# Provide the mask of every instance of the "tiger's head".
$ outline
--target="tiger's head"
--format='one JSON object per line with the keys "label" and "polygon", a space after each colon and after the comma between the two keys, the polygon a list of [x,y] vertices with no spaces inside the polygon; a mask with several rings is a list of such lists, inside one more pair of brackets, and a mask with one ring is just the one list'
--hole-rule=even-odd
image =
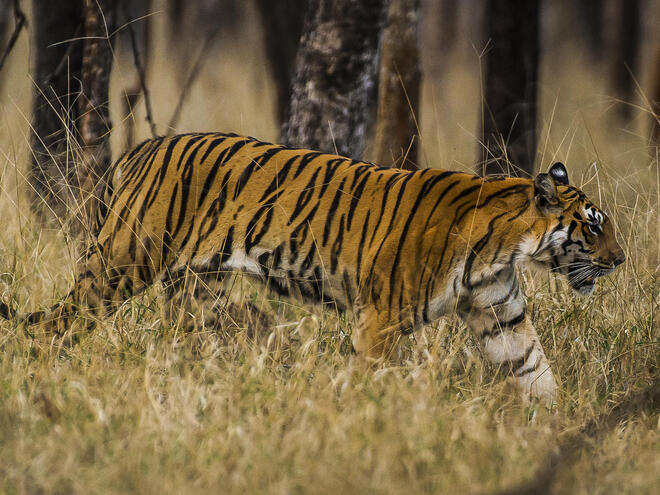
{"label": "tiger's head", "polygon": [[588,295],[593,292],[596,279],[610,273],[619,265],[625,261],[625,254],[617,242],[613,225],[607,214],[594,205],[581,190],[569,184],[568,175],[563,163],[555,163],[547,173],[538,174],[534,180],[534,201],[538,211],[546,221],[546,228],[539,243],[530,257],[534,261],[550,267],[552,271],[566,276],[572,288],[580,295]]}

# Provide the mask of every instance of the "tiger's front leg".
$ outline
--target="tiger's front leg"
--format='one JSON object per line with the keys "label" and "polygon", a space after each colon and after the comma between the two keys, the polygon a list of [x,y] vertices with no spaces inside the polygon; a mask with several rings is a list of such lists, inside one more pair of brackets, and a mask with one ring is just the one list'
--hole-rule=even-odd
{"label": "tiger's front leg", "polygon": [[388,361],[394,353],[398,345],[401,335],[399,323],[391,320],[388,316],[386,311],[378,311],[374,306],[362,308],[357,311],[358,320],[352,334],[352,344],[355,352],[366,357],[370,361],[379,363]]}
{"label": "tiger's front leg", "polygon": [[[554,401],[557,387],[552,371],[530,318],[526,313],[524,298],[519,288],[515,274],[505,274],[494,282],[476,293],[472,300],[472,307],[459,313],[478,339],[487,358],[499,367],[516,386],[525,399],[536,398],[550,404]],[[495,301],[489,301],[493,294],[505,294]]]}

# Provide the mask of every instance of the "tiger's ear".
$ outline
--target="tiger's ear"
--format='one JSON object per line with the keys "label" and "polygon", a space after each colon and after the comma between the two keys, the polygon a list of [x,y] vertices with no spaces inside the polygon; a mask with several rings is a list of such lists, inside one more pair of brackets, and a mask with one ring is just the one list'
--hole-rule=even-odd
{"label": "tiger's ear", "polygon": [[569,183],[568,175],[564,164],[560,162],[556,162],[556,163],[552,165],[548,172],[550,176],[554,179],[555,183],[564,185],[568,185]]}
{"label": "tiger's ear", "polygon": [[559,214],[563,209],[557,191],[555,179],[549,174],[542,173],[537,175],[534,181],[534,198],[538,207],[543,213],[550,214]]}

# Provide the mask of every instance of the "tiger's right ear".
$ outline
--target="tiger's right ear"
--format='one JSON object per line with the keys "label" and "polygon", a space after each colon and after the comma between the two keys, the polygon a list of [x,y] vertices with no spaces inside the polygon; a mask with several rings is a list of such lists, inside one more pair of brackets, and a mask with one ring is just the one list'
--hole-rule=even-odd
{"label": "tiger's right ear", "polygon": [[543,213],[550,214],[557,214],[564,210],[557,192],[556,182],[550,174],[542,173],[537,175],[534,181],[534,195],[535,201],[538,207]]}

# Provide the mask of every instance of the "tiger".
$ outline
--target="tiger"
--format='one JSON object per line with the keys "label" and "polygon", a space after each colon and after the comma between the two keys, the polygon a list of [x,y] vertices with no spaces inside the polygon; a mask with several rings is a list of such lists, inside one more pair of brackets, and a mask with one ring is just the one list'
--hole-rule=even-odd
{"label": "tiger", "polygon": [[609,216],[569,182],[565,166],[559,162],[532,178],[488,176],[428,168],[414,171],[391,168],[322,152],[278,145],[231,133],[195,133],[148,139],[120,158],[97,186],[92,238],[77,264],[75,282],[67,295],[49,310],[21,314],[6,303],[0,304],[0,316],[40,325],[61,336],[78,312],[108,316],[129,298],[157,282],[164,284],[167,300],[174,300],[191,274],[213,291],[222,291],[222,281],[232,272],[245,272],[276,293],[352,313],[356,318],[351,340],[354,352],[377,364],[392,358],[401,337],[452,312],[465,322],[481,346],[484,356],[504,371],[524,397],[554,401],[557,384],[528,311],[516,267],[533,264],[565,277],[578,295],[592,294],[597,279],[610,273],[626,259]]}

